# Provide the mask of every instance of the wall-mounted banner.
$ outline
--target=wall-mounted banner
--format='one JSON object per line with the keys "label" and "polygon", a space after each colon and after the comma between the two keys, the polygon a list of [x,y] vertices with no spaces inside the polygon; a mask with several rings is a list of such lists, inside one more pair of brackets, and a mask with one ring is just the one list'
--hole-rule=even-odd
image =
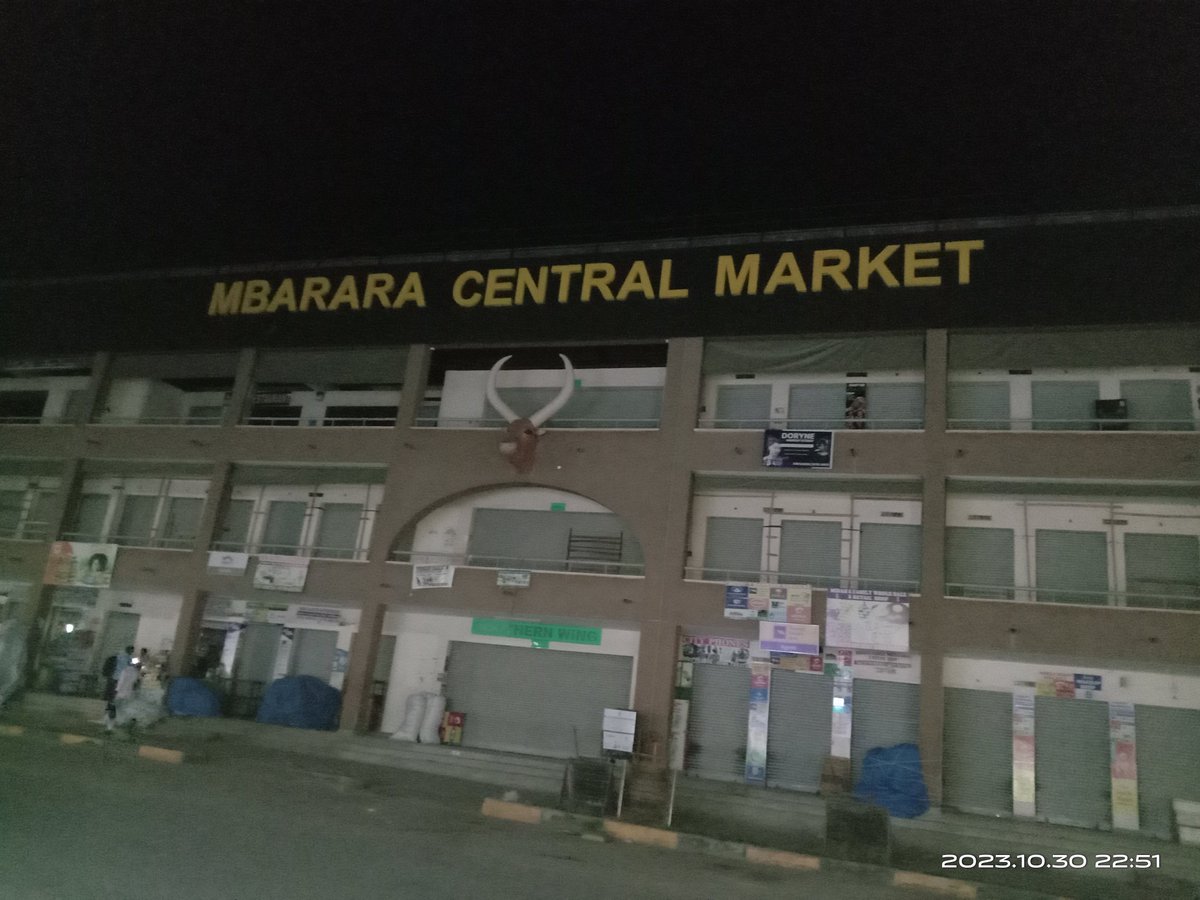
{"label": "wall-mounted banner", "polygon": [[766,653],[814,655],[820,653],[819,625],[796,624],[772,622],[759,622],[759,648]]}
{"label": "wall-mounted banner", "polygon": [[820,655],[782,654],[773,653],[768,656],[772,667],[789,671],[812,674],[824,674],[824,658]]}
{"label": "wall-mounted banner", "polygon": [[754,663],[751,667],[751,680],[745,764],[745,781],[749,784],[766,784],[767,747],[769,716],[769,703],[771,668],[768,664]]}
{"label": "wall-mounted banner", "polygon": [[633,752],[637,713],[630,709],[605,708],[603,712],[602,727],[602,750],[611,755],[631,756]]}
{"label": "wall-mounted banner", "polygon": [[43,583],[47,585],[104,588],[110,587],[119,545],[59,541],[52,544],[45,567]]}
{"label": "wall-mounted banner", "polygon": [[473,618],[472,622],[471,633],[477,635],[504,637],[532,641],[535,646],[544,646],[552,642],[592,645],[601,645],[602,629],[598,628],[562,624],[501,619]]}
{"label": "wall-mounted banner", "polygon": [[246,604],[246,618],[253,623],[284,624],[287,620],[288,606],[272,605],[248,600]]}
{"label": "wall-mounted banner", "polygon": [[292,592],[302,592],[306,581],[309,559],[304,557],[268,555],[261,555],[258,560],[253,579],[253,587],[259,589]]}
{"label": "wall-mounted banner", "polygon": [[887,650],[904,652],[908,651],[909,611],[909,595],[905,593],[832,589],[827,592],[826,611],[826,644],[836,647]]}
{"label": "wall-mounted banner", "polygon": [[1135,704],[1124,702],[1109,702],[1112,817],[1114,828],[1137,831],[1139,827],[1139,816],[1136,745]]}
{"label": "wall-mounted banner", "polygon": [[751,642],[747,639],[742,639],[719,636],[702,636],[684,635],[681,650],[683,660],[699,663],[746,666],[750,661]]}
{"label": "wall-mounted banner", "polygon": [[1035,725],[1036,703],[1033,684],[1026,683],[1015,685],[1013,696],[1012,735],[1012,771],[1013,815],[1032,818],[1036,813],[1036,765]]}
{"label": "wall-mounted banner", "polygon": [[895,652],[857,649],[850,651],[855,677],[904,683],[920,684],[920,658],[914,654]]}
{"label": "wall-mounted banner", "polygon": [[307,607],[297,607],[296,614],[296,619],[300,621],[336,626],[341,625],[341,610],[337,608]]}
{"label": "wall-mounted banner", "polygon": [[240,553],[221,551],[210,551],[208,555],[207,570],[209,574],[232,575],[241,575],[245,573],[249,563],[250,555],[246,553]]}
{"label": "wall-mounted banner", "polygon": [[1037,683],[1037,695],[1069,699],[1095,699],[1098,694],[1103,693],[1102,675],[1091,674],[1040,672]]}
{"label": "wall-mounted banner", "polygon": [[412,589],[449,588],[453,585],[455,567],[447,564],[429,564],[423,565],[419,564],[412,567],[412,580],[411,585]]}
{"label": "wall-mounted banner", "polygon": [[528,588],[531,583],[531,572],[522,570],[498,570],[496,583],[498,587],[507,588]]}
{"label": "wall-mounted banner", "polygon": [[[746,335],[844,332],[850,323],[871,322],[878,329],[894,329],[1125,323],[1141,313],[1144,321],[1193,321],[1200,287],[1195,216],[1149,220],[1058,223],[993,222],[987,227],[941,225],[935,230],[849,231],[844,237],[767,240],[639,250],[588,247],[551,253],[517,249],[503,255],[361,263],[274,264],[269,268],[186,270],[88,278],[7,279],[0,284],[6,315],[6,343],[25,352],[176,349],[182,334],[193,349],[263,345],[305,347],[469,341],[486,334],[488,341],[647,340],[693,335]],[[1138,284],[1139,310],[1129,309],[1130,284]]]}
{"label": "wall-mounted banner", "polygon": [[764,433],[762,465],[768,467],[815,469],[832,469],[834,432],[828,431],[767,429]]}
{"label": "wall-mounted banner", "polygon": [[797,624],[807,624],[811,622],[811,585],[774,585],[766,583],[734,583],[726,585],[724,617],[734,619],[754,619]]}

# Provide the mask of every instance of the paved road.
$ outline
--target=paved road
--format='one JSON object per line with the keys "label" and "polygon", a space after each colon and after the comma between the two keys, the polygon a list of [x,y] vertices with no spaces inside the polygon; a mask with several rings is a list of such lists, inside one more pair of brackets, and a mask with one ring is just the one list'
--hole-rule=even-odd
{"label": "paved road", "polygon": [[485,787],[426,776],[379,776],[377,770],[266,752],[214,753],[210,761],[174,766],[140,760],[96,746],[65,747],[28,737],[0,739],[0,894],[6,900],[210,900],[316,900],[370,898],[510,898],[554,900],[596,898],[706,900],[805,898],[922,898],[923,892],[888,887],[865,875],[798,873],[680,852],[586,840],[542,828],[487,820],[477,813]]}

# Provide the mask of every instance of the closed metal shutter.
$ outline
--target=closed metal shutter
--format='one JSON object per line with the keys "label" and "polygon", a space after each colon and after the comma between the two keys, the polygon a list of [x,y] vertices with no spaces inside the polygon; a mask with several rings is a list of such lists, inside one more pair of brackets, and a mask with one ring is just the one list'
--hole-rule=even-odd
{"label": "closed metal shutter", "polygon": [[704,554],[704,579],[721,581],[757,580],[762,568],[763,520],[759,518],[725,517],[707,517]]}
{"label": "closed metal shutter", "polygon": [[602,750],[603,708],[626,708],[629,704],[633,659],[627,656],[536,649],[454,641],[450,643],[446,684],[447,709],[466,713],[462,739],[465,746],[504,751],[566,758],[575,756],[600,757]]}
{"label": "closed metal shutter", "polygon": [[269,505],[265,528],[261,543],[261,553],[292,555],[297,552],[307,513],[307,503],[303,501],[272,501]]}
{"label": "closed metal shutter", "polygon": [[246,627],[241,637],[237,653],[237,678],[242,681],[270,682],[274,679],[275,663],[278,655],[283,628],[282,624],[250,623]]}
{"label": "closed metal shutter", "polygon": [[832,676],[792,672],[776,669],[772,672],[768,729],[767,781],[770,786],[813,792],[818,791],[824,762],[830,751],[833,684]]}
{"label": "closed metal shutter", "polygon": [[781,583],[809,583],[816,586],[837,587],[841,585],[841,567],[842,527],[840,522],[784,520],[781,524],[779,550],[779,570]]}
{"label": "closed metal shutter", "polygon": [[1127,591],[1126,604],[1132,607],[1162,607],[1174,609],[1200,609],[1200,538],[1194,535],[1174,534],[1133,534],[1124,535],[1124,547]]}
{"label": "closed metal shutter", "polygon": [[1121,397],[1126,399],[1130,430],[1195,430],[1195,423],[1191,411],[1189,382],[1182,379],[1154,379],[1121,381]]}
{"label": "closed metal shutter", "polygon": [[951,526],[946,528],[946,596],[962,596],[990,599],[1012,599],[1014,595],[1014,533],[1012,529]]}
{"label": "closed metal shutter", "polygon": [[1173,839],[1173,821],[1172,800],[1179,799],[1200,802],[1200,711],[1193,710],[1137,705],[1135,709],[1139,807],[1139,822],[1141,830],[1162,838]]}
{"label": "closed metal shutter", "polygon": [[771,415],[771,385],[718,385],[716,416],[713,425],[719,428],[761,429],[769,426]]}
{"label": "closed metal shutter", "polygon": [[869,427],[874,430],[903,429],[920,429],[923,424],[924,402],[924,385],[919,383],[897,383],[893,384],[867,384],[867,419]]}
{"label": "closed metal shutter", "polygon": [[788,428],[839,429],[843,428],[847,399],[847,390],[844,383],[835,384],[794,384],[789,388]]}
{"label": "closed metal shutter", "polygon": [[338,632],[330,630],[296,628],[290,663],[290,675],[310,675],[328,683],[332,675]]}
{"label": "closed metal shutter", "polygon": [[314,546],[314,555],[326,558],[351,559],[355,558],[359,531],[364,512],[362,504],[348,503],[326,503],[321,505],[320,522]]}
{"label": "closed metal shutter", "polygon": [[1051,697],[1036,697],[1036,817],[1052,823],[1093,828],[1107,827],[1111,821],[1111,781],[1108,706],[1105,702]]}
{"label": "closed metal shutter", "polygon": [[749,667],[708,664],[695,664],[688,722],[688,737],[684,765],[687,773],[701,777],[729,781],[744,781],[749,709],[750,673]]}
{"label": "closed metal shutter", "polygon": [[108,510],[110,498],[108,494],[85,494],[80,497],[76,507],[71,528],[72,539],[83,541],[96,541],[100,540]]}
{"label": "closed metal shutter", "polygon": [[125,495],[121,513],[115,532],[111,537],[119,543],[148,543],[158,510],[159,500],[158,496]]}
{"label": "closed metal shutter", "polygon": [[916,743],[918,739],[919,717],[919,685],[855,679],[853,683],[851,753],[853,779],[856,785],[861,772],[862,762],[869,750],[879,747],[888,747],[902,743]]}
{"label": "closed metal shutter", "polygon": [[915,591],[919,586],[921,558],[921,525],[893,525],[874,523],[864,523],[860,525],[859,578],[859,587],[865,589],[904,591]]}
{"label": "closed metal shutter", "polygon": [[1032,413],[1034,430],[1094,430],[1095,401],[1099,399],[1099,383],[1094,381],[1034,381],[1031,385]]}
{"label": "closed metal shutter", "polygon": [[1012,695],[1008,693],[956,688],[945,688],[945,706],[943,762],[944,805],[964,812],[987,815],[1011,815],[1013,806],[1012,785]]}
{"label": "closed metal shutter", "polygon": [[1010,413],[1010,388],[1007,382],[951,382],[948,386],[948,424],[952,428],[983,430],[1007,430],[1011,428]]}
{"label": "closed metal shutter", "polygon": [[1108,575],[1107,536],[1104,532],[1073,531],[1036,529],[1036,585],[1039,601],[1107,605]]}

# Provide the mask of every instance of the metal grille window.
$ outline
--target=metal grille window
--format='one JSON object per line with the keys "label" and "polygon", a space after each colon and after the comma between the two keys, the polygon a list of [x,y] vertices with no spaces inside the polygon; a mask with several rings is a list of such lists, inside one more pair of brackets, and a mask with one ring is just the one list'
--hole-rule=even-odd
{"label": "metal grille window", "polygon": [[145,545],[149,543],[160,501],[160,497],[152,496],[125,495],[120,519],[112,539],[118,543],[128,545]]}
{"label": "metal grille window", "polygon": [[1111,779],[1108,704],[1103,702],[1049,697],[1036,697],[1036,745],[1035,756],[1037,817],[1053,823],[1091,828],[1107,827],[1111,821]]}
{"label": "metal grille window", "polygon": [[1008,693],[947,687],[944,692],[945,700],[943,767],[944,802],[946,806],[970,813],[999,816],[1011,815],[1013,802],[1012,787],[1012,695]]}
{"label": "metal grille window", "polygon": [[1068,531],[1045,529],[1037,529],[1035,538],[1036,548],[1036,589],[1040,600],[1054,602],[1094,604],[1104,605],[1108,603],[1109,577],[1108,572],[1107,535],[1102,532]]}
{"label": "metal grille window", "polygon": [[242,551],[247,548],[248,534],[253,513],[254,502],[250,500],[230,500],[227,504],[217,544],[219,549]]}
{"label": "metal grille window", "polygon": [[199,498],[169,497],[165,524],[162,530],[161,541],[165,547],[189,547],[195,542],[198,532],[204,501]]}
{"label": "metal grille window", "polygon": [[99,541],[103,533],[111,497],[106,494],[82,494],[78,500],[73,521],[69,530],[72,537],[77,540],[92,541]]}
{"label": "metal grille window", "polygon": [[916,590],[920,580],[921,550],[921,527],[917,525],[893,525],[874,523],[860,524],[859,587],[865,589],[908,591]]}
{"label": "metal grille window", "polygon": [[320,520],[313,555],[320,557],[342,559],[352,559],[356,557],[359,527],[362,519],[363,508],[360,504],[346,503],[328,503],[321,506]]}
{"label": "metal grille window", "polygon": [[779,550],[779,582],[784,583],[807,583],[815,586],[838,587],[842,582],[841,572],[842,524],[836,521],[786,520],[781,524]]}
{"label": "metal grille window", "polygon": [[867,385],[867,415],[868,427],[875,430],[900,429],[914,429],[922,427],[924,410],[924,387],[922,383],[871,383]]}
{"label": "metal grille window", "polygon": [[[468,549],[468,564],[501,567],[519,566],[555,571],[571,570],[571,533],[599,538],[603,536],[620,538],[620,558],[609,562],[595,561],[588,564],[588,571],[606,571],[610,574],[641,574],[643,560],[640,545],[619,517],[612,513],[476,508],[473,513]],[[576,546],[582,549],[583,543],[577,539]]]}
{"label": "metal grille window", "polygon": [[948,423],[951,428],[987,430],[1007,430],[1011,428],[1010,414],[1010,385],[1006,382],[986,382],[965,381],[948,383]]}
{"label": "metal grille window", "polygon": [[1126,401],[1130,430],[1196,430],[1190,399],[1191,390],[1188,381],[1181,379],[1147,379],[1143,380],[1126,380],[1121,382],[1121,395]]}
{"label": "metal grille window", "polygon": [[1180,534],[1143,534],[1131,533],[1124,536],[1125,567],[1127,590],[1126,605],[1179,609],[1200,609],[1200,537]]}
{"label": "metal grille window", "polygon": [[946,528],[946,596],[962,596],[990,599],[1012,599],[1014,595],[1014,534],[1013,529],[964,527],[951,526]]}
{"label": "metal grille window", "polygon": [[794,384],[789,387],[788,428],[839,429],[843,427],[846,407],[846,386],[843,382],[833,384]]}
{"label": "metal grille window", "polygon": [[745,758],[749,711],[750,671],[748,667],[707,664],[695,664],[694,669],[692,696],[689,711],[685,769],[688,773],[706,778],[729,781],[743,781],[745,776]]}
{"label": "metal grille window", "polygon": [[1138,705],[1135,712],[1136,722],[1139,823],[1142,830],[1164,839],[1174,838],[1172,800],[1181,799],[1200,802],[1200,722],[1200,710],[1183,709]]}
{"label": "metal grille window", "polygon": [[769,427],[771,415],[771,393],[772,389],[770,384],[752,384],[748,385],[722,385],[718,386],[716,417],[713,426],[721,428],[761,429]]}
{"label": "metal grille window", "polygon": [[1033,381],[1031,387],[1033,426],[1034,430],[1090,430],[1094,427],[1095,401],[1099,399],[1099,383],[1094,381]]}
{"label": "metal grille window", "polygon": [[299,548],[308,505],[302,501],[272,501],[269,505],[261,547],[261,552],[271,554],[294,555]]}
{"label": "metal grille window", "polygon": [[771,676],[768,742],[767,781],[770,786],[812,792],[818,791],[824,762],[830,751],[833,677],[775,669]]}
{"label": "metal grille window", "polygon": [[719,581],[757,580],[762,567],[763,520],[758,518],[720,517],[708,517],[705,538],[704,565],[704,579]]}

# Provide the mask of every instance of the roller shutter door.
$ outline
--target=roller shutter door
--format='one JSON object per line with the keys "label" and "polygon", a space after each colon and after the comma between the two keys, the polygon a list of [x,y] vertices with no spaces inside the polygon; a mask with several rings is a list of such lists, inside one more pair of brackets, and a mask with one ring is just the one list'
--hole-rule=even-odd
{"label": "roller shutter door", "polygon": [[307,675],[315,677],[328,683],[332,676],[338,635],[338,631],[296,628],[290,663],[290,675]]}
{"label": "roller shutter door", "polygon": [[750,672],[748,667],[707,664],[695,664],[694,669],[692,695],[689,711],[685,769],[687,773],[701,777],[729,781],[744,781],[749,708]]}
{"label": "roller shutter door", "polygon": [[856,785],[861,772],[862,761],[870,749],[917,742],[919,722],[919,685],[856,679],[853,685],[851,750],[853,779]]}
{"label": "roller shutter door", "polygon": [[1111,789],[1108,704],[1104,702],[1050,697],[1036,697],[1036,809],[1038,818],[1054,823],[1092,828],[1109,827],[1111,820]]}
{"label": "roller shutter door", "polygon": [[833,680],[831,676],[793,672],[777,669],[772,672],[768,729],[767,781],[769,786],[813,792],[818,791],[824,761],[830,751]]}
{"label": "roller shutter door", "polygon": [[237,656],[237,679],[244,681],[270,683],[273,679],[283,629],[282,625],[262,623],[249,623],[242,634]]}
{"label": "roller shutter door", "polygon": [[715,427],[722,428],[759,429],[769,427],[771,412],[771,397],[772,389],[770,384],[760,385],[718,385],[716,409]]}
{"label": "roller shutter door", "polygon": [[1012,790],[1012,695],[1008,693],[946,687],[943,756],[944,805],[966,812],[996,816],[1011,815],[1013,803]]}
{"label": "roller shutter door", "polygon": [[630,701],[632,657],[460,642],[451,642],[447,664],[446,692],[448,709],[464,712],[463,745],[472,747],[555,757],[601,756],[603,708],[626,708]]}
{"label": "roller shutter door", "polygon": [[1173,839],[1172,800],[1182,799],[1200,802],[1200,711],[1138,705],[1135,712],[1136,726],[1139,809],[1139,823],[1142,830],[1159,837]]}

